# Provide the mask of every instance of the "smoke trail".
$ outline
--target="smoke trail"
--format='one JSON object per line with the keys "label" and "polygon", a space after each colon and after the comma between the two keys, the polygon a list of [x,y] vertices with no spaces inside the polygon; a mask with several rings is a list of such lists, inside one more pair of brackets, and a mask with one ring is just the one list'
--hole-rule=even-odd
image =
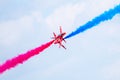
{"label": "smoke trail", "polygon": [[55,40],[51,41],[45,44],[41,45],[41,46],[27,52],[23,54],[19,55],[18,56],[6,61],[6,62],[1,65],[0,66],[0,74],[1,74],[8,69],[12,68],[13,67],[14,67],[20,63],[22,64],[22,63],[30,58],[35,55],[39,54],[39,52],[41,52],[50,46],[54,41]]}
{"label": "smoke trail", "polygon": [[112,9],[109,10],[104,12],[104,13],[96,17],[90,21],[85,24],[81,26],[76,30],[72,32],[64,38],[66,39],[69,38],[75,35],[84,31],[93,27],[94,26],[95,26],[104,21],[112,19],[116,14],[120,13],[120,4],[118,5]]}

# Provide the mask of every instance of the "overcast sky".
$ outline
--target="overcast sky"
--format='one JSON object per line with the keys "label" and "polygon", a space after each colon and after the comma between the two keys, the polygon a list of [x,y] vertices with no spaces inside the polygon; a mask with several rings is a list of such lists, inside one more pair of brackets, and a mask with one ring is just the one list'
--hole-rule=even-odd
{"label": "overcast sky", "polygon": [[[44,51],[38,55],[31,58],[27,61],[11,69],[3,73],[5,74],[0,75],[0,80],[120,80],[120,13],[119,15],[114,16],[112,20],[106,21],[86,31],[66,40],[68,43],[62,43],[66,46],[67,50],[62,49],[64,48],[59,48],[59,46],[54,44]],[[72,31],[76,30],[79,26],[84,24],[95,17],[99,15],[108,9],[112,8],[118,4],[120,4],[120,0],[0,0],[0,64],[4,63],[7,60],[12,58],[20,54],[27,52],[28,50],[33,49],[51,40],[52,35],[53,37],[53,32],[59,34],[59,26],[62,26],[63,30],[68,34]]]}

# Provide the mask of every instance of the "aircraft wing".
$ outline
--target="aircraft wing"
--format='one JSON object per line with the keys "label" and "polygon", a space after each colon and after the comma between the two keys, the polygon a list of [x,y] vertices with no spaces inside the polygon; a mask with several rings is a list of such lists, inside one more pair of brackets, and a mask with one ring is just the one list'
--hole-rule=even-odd
{"label": "aircraft wing", "polygon": [[61,45],[65,50],[66,48],[60,41],[59,45],[59,49],[60,47]]}

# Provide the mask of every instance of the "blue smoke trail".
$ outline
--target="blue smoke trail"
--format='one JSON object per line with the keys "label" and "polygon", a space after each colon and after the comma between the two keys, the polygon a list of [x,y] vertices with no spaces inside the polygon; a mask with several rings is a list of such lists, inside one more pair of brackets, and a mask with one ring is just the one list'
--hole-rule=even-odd
{"label": "blue smoke trail", "polygon": [[94,26],[95,26],[104,21],[112,19],[116,14],[120,13],[120,4],[118,5],[112,9],[111,9],[107,11],[106,11],[100,15],[96,17],[90,21],[85,24],[81,26],[76,30],[72,32],[63,39],[65,39],[69,38],[73,36],[77,35],[77,34],[82,32],[93,27]]}

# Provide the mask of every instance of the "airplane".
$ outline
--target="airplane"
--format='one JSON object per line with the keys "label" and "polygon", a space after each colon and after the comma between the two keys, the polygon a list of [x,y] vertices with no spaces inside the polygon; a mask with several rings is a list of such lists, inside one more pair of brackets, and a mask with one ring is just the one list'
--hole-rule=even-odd
{"label": "airplane", "polygon": [[66,44],[66,42],[64,38],[63,38],[66,33],[67,32],[62,32],[62,29],[60,25],[60,33],[61,34],[57,35],[53,32],[54,37],[51,38],[54,39],[54,44],[59,44],[59,48],[62,46],[65,50],[66,48],[62,43],[63,40]]}

